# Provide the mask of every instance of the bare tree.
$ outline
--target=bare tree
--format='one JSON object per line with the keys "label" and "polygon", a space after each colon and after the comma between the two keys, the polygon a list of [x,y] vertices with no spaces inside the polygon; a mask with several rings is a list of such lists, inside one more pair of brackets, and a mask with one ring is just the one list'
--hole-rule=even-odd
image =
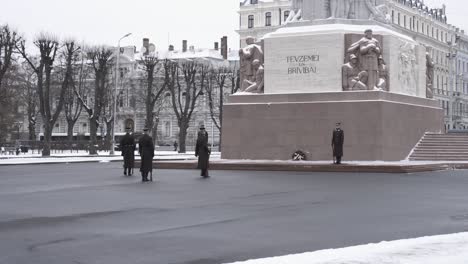
{"label": "bare tree", "polygon": [[17,72],[17,68],[13,68],[12,65],[14,58],[13,54],[16,46],[21,39],[17,33],[10,29],[8,25],[0,25],[0,123],[2,124],[0,128],[0,141],[4,141],[12,126],[15,120],[12,109],[15,104],[15,90],[11,89],[11,85],[5,85],[6,79],[11,82],[15,81],[15,76]]}
{"label": "bare tree", "polygon": [[98,152],[96,148],[97,142],[97,132],[98,130],[100,117],[102,113],[102,109],[105,103],[106,90],[108,83],[108,76],[110,71],[111,65],[110,59],[113,53],[112,50],[106,47],[96,47],[89,50],[87,54],[88,59],[94,72],[94,102],[92,106],[83,100],[83,98],[76,89],[75,94],[77,95],[80,102],[89,116],[90,126],[90,144],[89,151],[90,155],[94,155]]}
{"label": "bare tree", "polygon": [[178,121],[179,133],[179,141],[180,153],[186,153],[186,141],[187,133],[194,110],[199,97],[203,92],[207,83],[208,71],[208,66],[192,61],[187,62],[180,63],[172,62],[164,65],[165,73],[170,75],[170,81],[168,83],[168,87],[171,93],[172,104],[174,112]]}
{"label": "bare tree", "polygon": [[18,134],[18,122],[16,125],[14,124],[23,118],[18,114],[18,106],[22,104],[21,92],[23,87],[19,67],[17,63],[13,63],[7,70],[3,77],[2,87],[0,89],[0,142],[7,141],[9,134],[10,136],[16,131]]}
{"label": "bare tree", "polygon": [[34,45],[39,49],[40,55],[39,62],[33,63],[26,51],[25,42],[21,41],[19,45],[18,50],[26,61],[31,66],[37,77],[37,91],[39,99],[39,107],[44,127],[44,146],[42,154],[44,156],[50,156],[50,150],[53,128],[59,116],[62,109],[66,90],[70,82],[70,75],[72,71],[72,62],[74,54],[80,49],[78,48],[73,41],[64,43],[66,58],[66,67],[64,77],[59,88],[55,91],[52,87],[52,73],[54,69],[57,53],[60,47],[59,42],[53,37],[43,34],[34,41]]}
{"label": "bare tree", "polygon": [[36,76],[31,68],[28,63],[23,63],[20,71],[18,74],[20,81],[20,95],[23,105],[25,108],[28,121],[28,140],[36,140],[36,130],[37,116],[39,112],[38,105],[37,82]]}
{"label": "bare tree", "polygon": [[2,82],[5,75],[12,62],[12,57],[16,47],[21,40],[16,31],[11,30],[8,25],[0,25],[0,87],[2,87]]}
{"label": "bare tree", "polygon": [[[208,104],[211,118],[217,129],[219,130],[220,140],[221,141],[222,126],[223,118],[223,105],[226,100],[225,95],[226,93],[231,94],[235,93],[239,87],[239,70],[235,67],[220,67],[211,69],[210,72],[208,83],[205,88],[208,100]],[[230,85],[226,82],[231,81]],[[221,143],[220,141],[219,148],[221,148]]]}
{"label": "bare tree", "polygon": [[[146,117],[145,124],[149,131],[153,135],[153,139],[156,143],[157,139],[157,126],[158,120],[156,123],[154,114],[158,115],[161,107],[161,98],[164,92],[167,88],[169,81],[169,76],[165,74],[163,78],[156,78],[157,73],[165,66],[160,67],[160,61],[156,55],[151,54],[143,56],[139,62],[143,69],[145,74],[145,80],[146,88],[144,93]],[[167,64],[171,62],[167,60],[163,60],[163,64]],[[158,102],[157,110],[154,108]]]}
{"label": "bare tree", "polygon": [[73,67],[72,69],[72,73],[70,76],[70,84],[65,93],[64,109],[65,117],[67,124],[67,138],[71,148],[71,146],[73,139],[73,130],[76,123],[81,115],[83,107],[78,98],[77,94],[87,96],[88,92],[87,86],[89,74],[89,68],[86,60],[85,52],[81,51],[78,53],[76,53],[72,63]]}

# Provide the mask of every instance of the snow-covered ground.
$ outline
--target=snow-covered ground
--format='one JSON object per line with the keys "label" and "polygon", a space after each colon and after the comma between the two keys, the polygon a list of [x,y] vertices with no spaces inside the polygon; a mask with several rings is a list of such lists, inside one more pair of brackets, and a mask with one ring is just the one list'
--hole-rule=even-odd
{"label": "snow-covered ground", "polygon": [[[106,162],[118,160],[122,160],[121,153],[117,150],[114,155],[110,155],[108,151],[97,152],[99,154],[91,157],[87,151],[72,151],[66,150],[64,151],[52,151],[51,156],[47,158],[43,158],[40,153],[34,152],[22,153],[18,155],[0,155],[0,165],[19,164],[48,163],[65,163],[91,161],[97,161]],[[240,163],[247,164],[265,164],[286,165],[328,165],[332,164],[332,160],[316,161],[303,161],[281,160],[222,160],[220,158],[220,152],[212,152],[210,160],[230,164]],[[441,164],[455,164],[468,163],[468,161],[412,161],[404,160],[402,161],[391,162],[385,161],[343,161],[343,165],[366,166],[399,166],[418,165]],[[187,160],[196,159],[193,151],[189,151],[186,153],[178,153],[175,151],[155,151],[155,159],[160,160]],[[136,160],[140,159],[136,152]]]}
{"label": "snow-covered ground", "polygon": [[[68,151],[63,152],[52,152],[50,157],[43,157],[39,154],[30,152],[26,153],[22,153],[19,155],[0,155],[0,165],[34,164],[53,163],[63,163],[86,162],[94,161],[95,162],[101,162],[120,161],[124,159],[117,150],[114,155],[109,155],[109,152],[99,152],[98,155],[91,156],[85,151],[72,152]],[[194,152],[180,153],[173,151],[156,151],[154,159],[161,160],[183,160],[196,159]],[[217,152],[212,152],[212,159],[219,159],[221,153]],[[139,160],[140,156],[136,155],[134,159]]]}
{"label": "snow-covered ground", "polygon": [[268,258],[244,261],[245,262],[234,262],[237,264],[378,264],[464,264],[468,263],[468,233],[459,233],[455,234],[443,235],[400,240],[363,245],[337,249],[329,249],[312,252]]}

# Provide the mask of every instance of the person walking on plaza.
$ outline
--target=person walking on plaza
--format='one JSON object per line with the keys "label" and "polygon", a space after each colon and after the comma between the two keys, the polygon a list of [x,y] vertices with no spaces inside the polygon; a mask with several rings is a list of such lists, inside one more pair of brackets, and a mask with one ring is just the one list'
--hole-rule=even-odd
{"label": "person walking on plaza", "polygon": [[178,147],[178,145],[177,141],[174,141],[173,148],[174,146],[174,151],[177,151]]}
{"label": "person walking on plaza", "polygon": [[127,175],[132,176],[134,165],[134,161],[135,141],[134,136],[130,134],[131,128],[127,127],[126,129],[126,133],[120,142],[121,151],[122,153],[121,154],[124,158],[124,175]]}
{"label": "person walking on plaza", "polygon": [[341,124],[340,123],[336,123],[336,127],[333,131],[332,136],[332,146],[334,161],[335,164],[341,164],[341,159],[343,155],[344,132],[341,128]]}
{"label": "person walking on plaza", "polygon": [[146,182],[149,181],[148,176],[149,173],[151,173],[151,181],[152,179],[152,175],[153,163],[152,163],[154,155],[154,145],[152,137],[148,135],[148,128],[144,128],[143,130],[144,132],[143,136],[139,139],[139,151],[141,158],[141,165],[140,170],[142,177],[142,182]]}
{"label": "person walking on plaza", "polygon": [[200,126],[200,130],[198,133],[195,151],[195,156],[198,157],[198,169],[201,169],[201,176],[205,178],[209,177],[208,173],[209,161],[209,157],[211,152],[208,145],[208,134],[205,130],[204,124]]}

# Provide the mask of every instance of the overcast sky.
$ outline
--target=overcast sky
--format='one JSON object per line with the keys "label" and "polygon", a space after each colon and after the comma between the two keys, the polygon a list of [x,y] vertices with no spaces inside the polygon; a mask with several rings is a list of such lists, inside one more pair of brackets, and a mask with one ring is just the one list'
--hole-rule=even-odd
{"label": "overcast sky", "polygon": [[[30,40],[40,31],[54,33],[61,38],[70,37],[91,44],[104,44],[116,46],[119,38],[125,34],[131,32],[132,36],[122,41],[122,45],[135,45],[139,49],[141,45],[141,38],[146,37],[160,49],[166,49],[169,42],[180,50],[182,39],[187,39],[190,45],[197,47],[209,48],[213,47],[213,42],[218,41],[224,35],[228,36],[230,48],[238,48],[239,43],[236,31],[239,23],[238,11],[239,7],[239,0],[111,0],[0,0],[2,11],[0,17],[0,23],[7,23],[21,32]],[[444,2],[447,6],[448,22],[464,29],[468,29],[468,21],[465,14],[468,9],[468,0],[424,0],[430,7],[440,7]]]}

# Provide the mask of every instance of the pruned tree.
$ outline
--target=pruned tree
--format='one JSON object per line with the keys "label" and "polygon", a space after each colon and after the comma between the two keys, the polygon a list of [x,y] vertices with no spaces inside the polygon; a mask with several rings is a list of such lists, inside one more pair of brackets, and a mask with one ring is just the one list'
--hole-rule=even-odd
{"label": "pruned tree", "polygon": [[10,29],[9,25],[0,25],[0,87],[2,87],[2,82],[4,77],[12,63],[13,55],[18,44],[21,40],[21,38],[16,31]]}
{"label": "pruned tree", "polygon": [[94,93],[92,105],[87,103],[79,93],[77,90],[74,91],[83,107],[88,114],[90,123],[90,142],[89,151],[90,155],[94,155],[98,153],[96,148],[97,142],[97,132],[98,130],[100,117],[102,113],[102,109],[105,104],[106,89],[108,84],[108,77],[111,67],[111,61],[110,61],[113,51],[107,47],[101,46],[103,47],[96,47],[92,48],[87,52],[87,56],[94,75]]}
{"label": "pruned tree", "polygon": [[[225,94],[233,94],[238,90],[239,86],[239,70],[235,67],[221,67],[217,68],[210,69],[209,81],[205,88],[207,96],[211,120],[219,131],[220,139],[221,140],[222,127],[223,117],[223,105],[227,98],[225,98]],[[221,142],[218,147],[221,148]],[[228,81],[230,81],[230,85],[229,85]]]}
{"label": "pruned tree", "polygon": [[179,132],[179,141],[180,153],[186,153],[186,143],[187,131],[189,127],[191,118],[197,103],[198,99],[205,89],[208,77],[209,67],[206,65],[192,61],[179,63],[175,62],[168,63],[164,65],[165,70],[165,74],[169,74],[168,81],[168,87],[171,93],[172,106],[178,122]]}
{"label": "pruned tree", "polygon": [[24,41],[20,41],[18,49],[20,53],[33,70],[37,77],[37,90],[39,101],[39,109],[44,127],[44,144],[42,156],[50,156],[50,149],[53,129],[63,107],[65,92],[70,84],[70,76],[72,73],[72,63],[74,55],[80,49],[73,41],[65,42],[63,46],[66,58],[65,73],[58,88],[53,90],[52,79],[52,74],[55,66],[55,62],[58,52],[61,47],[59,41],[55,38],[46,34],[42,34],[34,41],[34,45],[39,49],[39,62],[34,62],[30,58],[26,51],[26,46]]}
{"label": "pruned tree", "polygon": [[37,82],[37,78],[30,66],[26,63],[23,63],[20,68],[20,72],[18,72],[18,76],[20,80],[20,94],[21,100],[26,111],[28,122],[28,140],[36,140],[36,130],[37,116],[39,113],[38,105]]}
{"label": "pruned tree", "polygon": [[[146,116],[145,125],[149,130],[149,133],[153,135],[153,139],[156,143],[157,139],[157,129],[158,121],[155,122],[155,114],[158,115],[161,107],[161,98],[164,93],[167,89],[169,81],[169,75],[164,74],[162,78],[155,78],[161,69],[165,69],[165,67],[160,65],[160,61],[155,54],[151,54],[147,55],[143,55],[139,63],[144,72],[145,80],[144,78],[145,86],[145,90],[143,96],[144,99]],[[168,60],[164,60],[162,63],[166,65],[171,62]],[[158,103],[158,106],[155,105]]]}
{"label": "pruned tree", "polygon": [[0,128],[0,141],[5,141],[15,120],[15,118],[12,111],[15,104],[16,92],[10,85],[6,85],[5,82],[14,82],[16,77],[15,75],[18,73],[17,68],[12,67],[15,49],[21,39],[21,38],[16,31],[10,29],[9,25],[0,25],[0,123],[2,124]]}
{"label": "pruned tree", "polygon": [[85,52],[81,49],[80,52],[75,54],[72,63],[72,73],[70,76],[70,84],[65,92],[64,109],[65,117],[67,124],[67,138],[70,148],[73,140],[73,133],[74,127],[81,115],[83,107],[77,95],[77,94],[85,96],[89,95],[87,87],[89,74],[89,69]]}
{"label": "pruned tree", "polygon": [[230,94],[234,94],[235,93],[239,90],[240,86],[240,71],[239,66],[237,63],[229,68],[230,70],[228,73],[228,77],[231,82],[230,89],[231,87],[231,90]]}
{"label": "pruned tree", "polygon": [[18,111],[18,107],[22,104],[22,99],[21,94],[23,86],[21,72],[17,64],[13,63],[8,69],[5,74],[3,78],[2,86],[0,89],[0,142],[3,142],[7,140],[10,135],[11,137],[14,133],[18,133],[17,127],[23,118],[19,115]]}

